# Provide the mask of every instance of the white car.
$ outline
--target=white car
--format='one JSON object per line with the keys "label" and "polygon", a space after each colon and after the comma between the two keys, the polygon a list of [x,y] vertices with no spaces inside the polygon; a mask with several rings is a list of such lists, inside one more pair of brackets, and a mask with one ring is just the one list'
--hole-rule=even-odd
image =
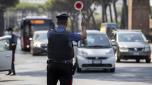
{"label": "white car", "polygon": [[77,68],[77,72],[80,72],[84,70],[106,70],[111,72],[115,72],[115,57],[113,48],[110,41],[109,40],[106,34],[95,30],[87,30],[87,39],[84,41],[79,41],[78,44],[79,45],[75,48],[75,52]]}
{"label": "white car", "polygon": [[47,37],[47,32],[49,31],[45,30],[43,31],[35,31],[33,35],[33,37],[31,41],[31,50],[30,50],[32,55],[37,55],[43,53],[47,53],[47,46],[48,42]]}
{"label": "white car", "polygon": [[9,35],[4,36],[0,37],[0,71],[7,71],[11,69],[12,57],[12,52],[9,48],[9,39],[12,37]]}

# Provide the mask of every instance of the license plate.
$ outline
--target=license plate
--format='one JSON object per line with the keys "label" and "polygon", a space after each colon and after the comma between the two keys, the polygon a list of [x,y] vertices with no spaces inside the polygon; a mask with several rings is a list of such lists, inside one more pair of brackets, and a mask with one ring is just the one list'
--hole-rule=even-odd
{"label": "license plate", "polygon": [[95,64],[101,64],[103,62],[100,60],[93,60],[92,63]]}
{"label": "license plate", "polygon": [[139,52],[135,52],[132,54],[136,55],[139,55]]}
{"label": "license plate", "polygon": [[43,49],[47,51],[47,48]]}

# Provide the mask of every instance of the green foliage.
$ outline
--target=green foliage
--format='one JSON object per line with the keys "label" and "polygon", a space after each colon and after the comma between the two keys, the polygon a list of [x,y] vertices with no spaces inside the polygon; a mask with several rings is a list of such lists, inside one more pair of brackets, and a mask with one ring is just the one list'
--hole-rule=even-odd
{"label": "green foliage", "polygon": [[49,9],[53,4],[55,1],[56,0],[49,0],[45,3],[44,7],[45,9]]}
{"label": "green foliage", "polygon": [[34,4],[26,3],[20,3],[16,6],[16,10],[35,10],[41,8],[42,8],[42,6],[38,4]]}
{"label": "green foliage", "polygon": [[[53,11],[57,11],[62,12],[60,11],[69,12],[77,12],[74,8],[74,3],[79,0],[48,0],[48,1],[45,5],[46,8]],[[84,3],[84,6],[83,10],[88,10],[92,4],[93,4],[94,0],[80,0]]]}

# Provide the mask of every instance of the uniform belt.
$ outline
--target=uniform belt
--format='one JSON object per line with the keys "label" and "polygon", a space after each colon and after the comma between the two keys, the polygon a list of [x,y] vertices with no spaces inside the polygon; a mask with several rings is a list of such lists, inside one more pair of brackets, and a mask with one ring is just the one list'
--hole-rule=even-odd
{"label": "uniform belt", "polygon": [[47,62],[48,64],[53,63],[58,63],[69,64],[69,63],[72,64],[73,62],[73,60],[66,60],[60,61],[62,60],[58,61],[60,60],[52,60],[51,59],[47,60]]}

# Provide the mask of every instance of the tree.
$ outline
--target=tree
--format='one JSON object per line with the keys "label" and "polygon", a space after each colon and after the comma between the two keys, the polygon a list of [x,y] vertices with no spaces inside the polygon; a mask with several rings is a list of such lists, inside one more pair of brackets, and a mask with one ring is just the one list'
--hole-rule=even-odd
{"label": "tree", "polygon": [[25,3],[19,3],[21,4],[17,4],[15,8],[15,10],[21,13],[23,15],[20,17],[24,17],[27,16],[30,12],[31,14],[35,13],[40,14],[40,10],[42,9],[42,10],[46,9],[42,6],[44,5],[37,4]]}
{"label": "tree", "polygon": [[107,22],[108,18],[107,20],[107,11],[106,13],[107,9],[107,8],[112,1],[113,0],[96,0],[97,3],[102,6],[102,22]]}
{"label": "tree", "polygon": [[115,16],[115,20],[116,24],[118,21],[117,20],[117,16],[116,3],[118,0],[95,0],[98,6],[99,4],[102,8],[101,12],[102,10],[102,17],[101,15],[102,21],[102,23],[107,22],[108,22],[107,15],[107,8],[109,7],[110,16],[111,22],[113,22],[112,13],[111,5],[112,6],[113,5],[114,12]]}
{"label": "tree", "polygon": [[123,0],[122,14],[121,19],[121,28],[124,29],[128,29],[128,9],[127,0]]}
{"label": "tree", "polygon": [[118,23],[117,16],[117,15],[116,2],[119,0],[112,0],[113,4],[114,11],[115,17],[115,22]]}
{"label": "tree", "polygon": [[[76,30],[78,27],[78,22],[77,24],[79,12],[74,9],[74,3],[78,0],[49,0],[46,4],[47,9],[50,10],[54,12],[68,12],[66,13],[70,14],[71,23],[72,27],[70,27],[74,29],[72,30]],[[91,17],[92,19],[92,23],[93,21],[95,25],[95,22],[93,14],[94,10],[91,9],[91,6],[94,2],[94,0],[80,0],[84,3],[84,7],[82,11],[83,16],[83,20],[84,18],[86,22],[87,20],[88,25],[91,25],[89,24]]]}
{"label": "tree", "polygon": [[14,6],[20,1],[18,0],[0,0],[0,21],[1,25],[0,23],[0,28],[1,32],[0,30],[0,36],[2,36],[4,31],[4,13],[6,9],[6,8]]}

